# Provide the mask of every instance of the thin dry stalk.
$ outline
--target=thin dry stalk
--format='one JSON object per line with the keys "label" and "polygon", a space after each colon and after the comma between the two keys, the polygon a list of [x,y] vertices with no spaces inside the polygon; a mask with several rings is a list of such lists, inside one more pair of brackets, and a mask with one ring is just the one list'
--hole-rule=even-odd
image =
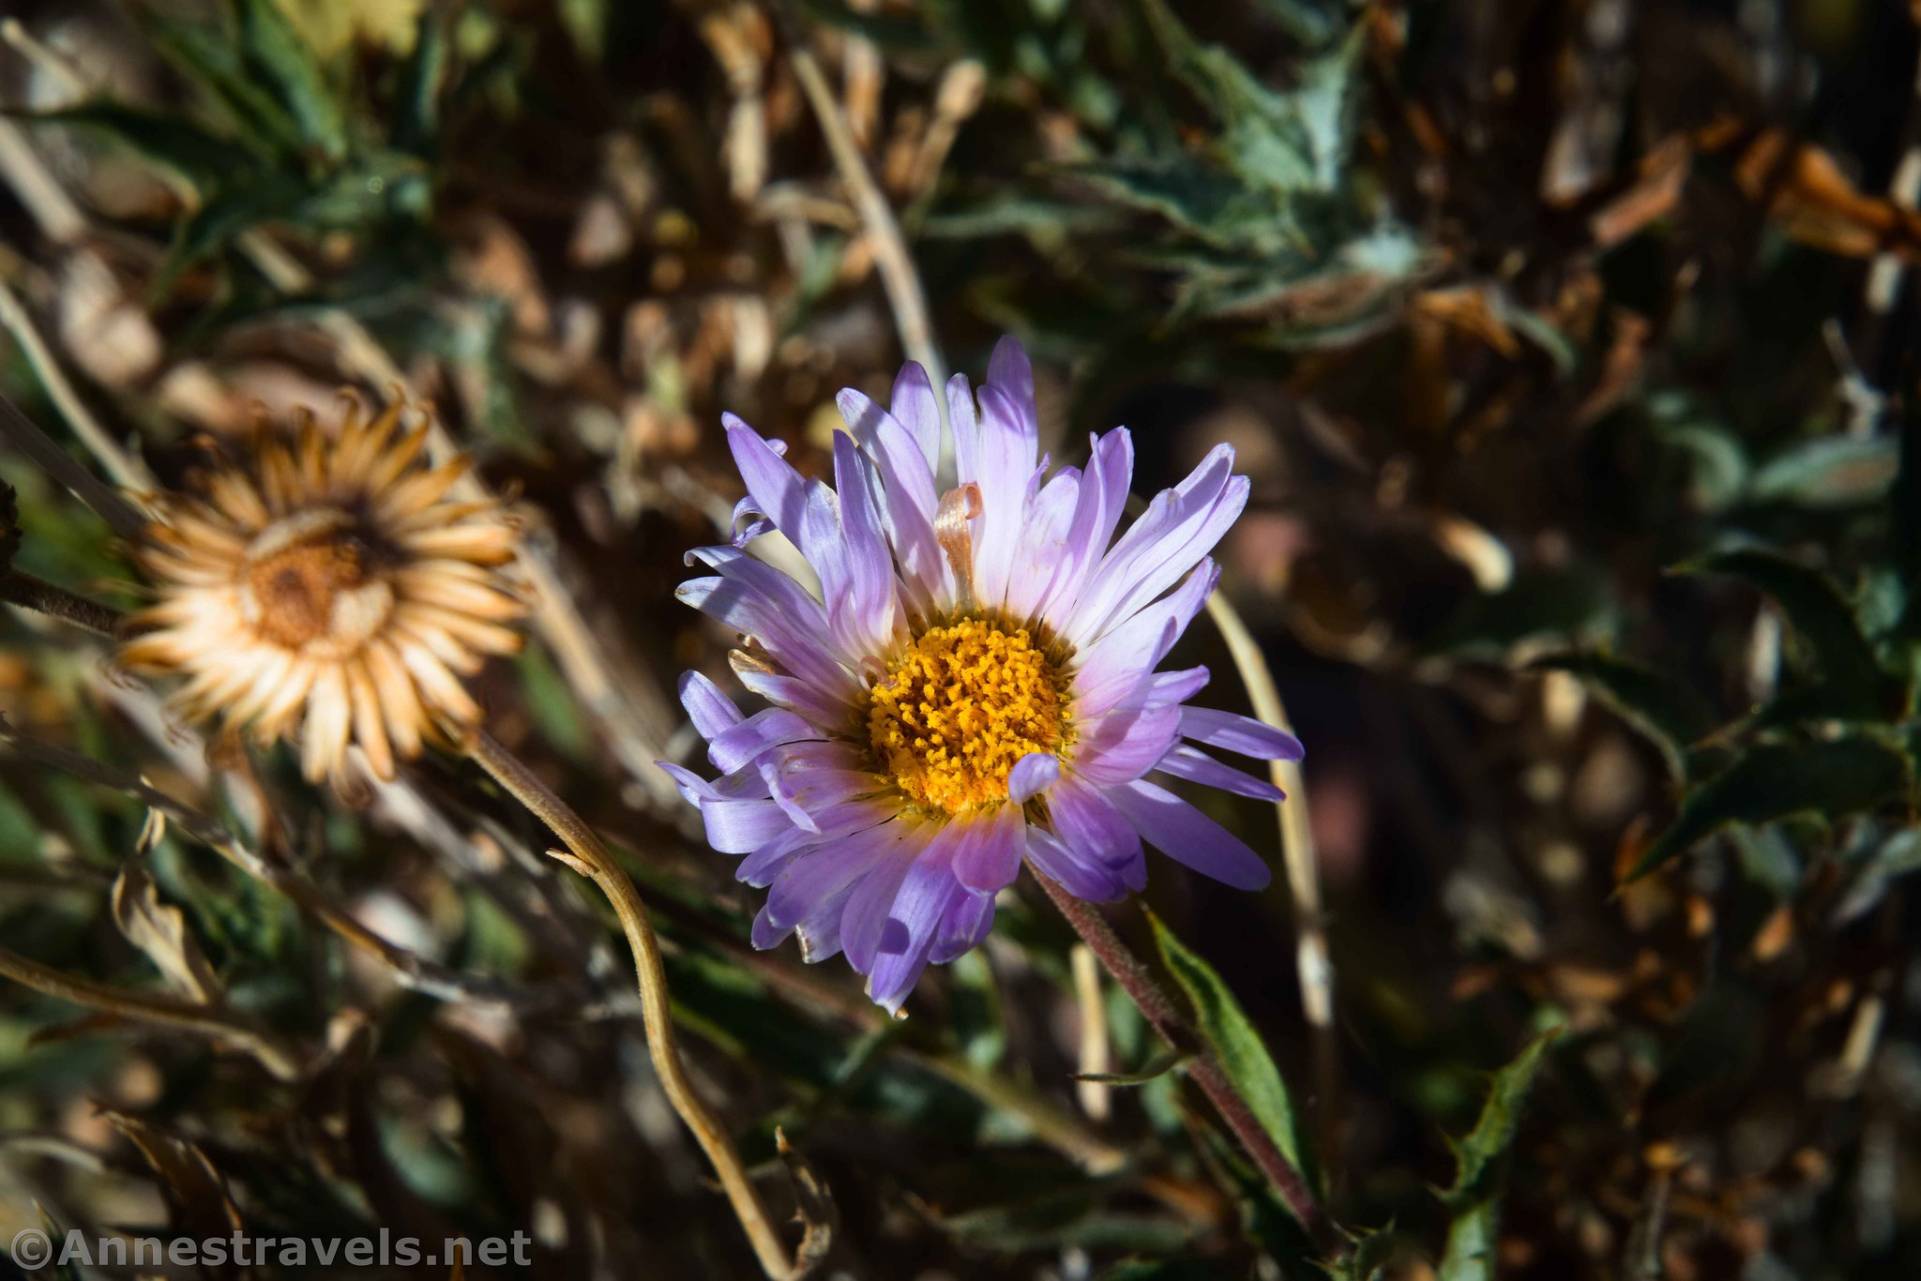
{"label": "thin dry stalk", "polygon": [[263,1030],[233,1014],[170,997],[120,989],[62,973],[0,947],[0,975],[52,997],[118,1018],[196,1033],[250,1055],[277,1080],[294,1081],[301,1076],[301,1056],[297,1052]]}
{"label": "thin dry stalk", "polygon": [[48,348],[18,296],[5,284],[0,282],[0,325],[8,330],[70,428],[116,484],[127,490],[142,492],[155,488],[154,478],[141,460],[124,450],[87,407]]}
{"label": "thin dry stalk", "polygon": [[[1334,1016],[1334,970],[1327,940],[1322,897],[1303,775],[1298,761],[1270,761],[1271,779],[1289,798],[1276,806],[1285,870],[1291,896],[1297,936],[1297,970],[1304,1011],[1313,1046],[1322,1151],[1333,1152],[1338,1121],[1339,1049]],[[1264,654],[1238,613],[1224,595],[1216,591],[1207,602],[1207,612],[1221,634],[1246,689],[1256,717],[1277,728],[1290,729],[1288,716]]]}
{"label": "thin dry stalk", "polygon": [[562,839],[568,850],[553,855],[593,882],[607,898],[622,925],[635,965],[649,1053],[666,1097],[708,1157],[765,1273],[771,1278],[792,1278],[802,1272],[786,1248],[726,1131],[695,1090],[682,1061],[674,1036],[670,1000],[658,943],[635,885],[591,828],[509,750],[482,730],[466,746],[470,757],[524,807]]}
{"label": "thin dry stalk", "polygon": [[138,535],[147,521],[123,496],[102,482],[44,433],[6,397],[0,395],[0,440],[33,463],[66,488],[104,520],[118,537],[130,539]]}
{"label": "thin dry stalk", "polygon": [[937,388],[945,381],[945,369],[934,340],[925,293],[890,204],[870,172],[849,124],[815,57],[797,35],[792,41],[788,59],[818,120],[837,169],[862,219],[887,293],[902,346],[909,358],[923,364]]}

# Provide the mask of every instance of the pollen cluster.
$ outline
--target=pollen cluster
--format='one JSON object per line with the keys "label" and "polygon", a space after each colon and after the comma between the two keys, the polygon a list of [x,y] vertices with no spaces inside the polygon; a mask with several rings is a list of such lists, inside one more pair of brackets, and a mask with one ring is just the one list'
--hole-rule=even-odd
{"label": "pollen cluster", "polygon": [[969,619],[927,629],[911,643],[870,691],[866,726],[876,760],[912,800],[927,809],[953,814],[1006,799],[1009,772],[1022,757],[1034,752],[1058,752],[1069,735],[1059,672],[1025,628],[1006,630],[985,619]]}

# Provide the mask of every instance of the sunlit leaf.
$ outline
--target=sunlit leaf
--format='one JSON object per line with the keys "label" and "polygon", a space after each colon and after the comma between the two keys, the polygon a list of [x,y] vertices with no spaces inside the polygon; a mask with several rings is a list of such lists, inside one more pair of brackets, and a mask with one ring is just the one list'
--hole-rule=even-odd
{"label": "sunlit leaf", "polygon": [[1316,1178],[1304,1129],[1282,1075],[1236,997],[1213,967],[1188,948],[1158,916],[1148,913],[1161,958],[1192,1003],[1198,1026],[1211,1052],[1283,1155],[1312,1182]]}

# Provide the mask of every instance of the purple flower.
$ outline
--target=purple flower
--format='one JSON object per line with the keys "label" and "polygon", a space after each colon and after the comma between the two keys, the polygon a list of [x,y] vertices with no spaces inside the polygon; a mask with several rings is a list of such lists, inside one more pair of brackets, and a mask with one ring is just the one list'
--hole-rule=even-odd
{"label": "purple flower", "polygon": [[[1299,759],[1303,750],[1294,736],[1246,717],[1183,704],[1207,683],[1207,669],[1156,670],[1219,579],[1209,552],[1244,508],[1249,486],[1222,445],[1114,540],[1130,487],[1133,445],[1125,428],[1093,437],[1088,465],[1054,470],[1040,457],[1031,365],[1012,339],[999,343],[977,395],[960,374],[945,389],[957,476],[940,482],[942,410],[923,367],[908,363],[894,384],[891,411],[849,388],[837,400],[850,432],[835,435],[833,487],[803,477],[743,421],[725,416],[727,438],[747,487],[733,543],[689,554],[711,572],[682,585],[679,597],[747,637],[731,662],[743,685],[771,705],[747,717],[704,675],[686,673],[679,691],[719,779],[665,765],[702,817],[713,849],[742,857],[738,878],[769,891],[752,933],[762,949],[795,932],[809,962],[844,953],[877,1003],[896,1012],[927,964],[949,962],[981,942],[993,922],[995,894],[1014,880],[1023,861],[1083,899],[1111,902],[1145,886],[1144,842],[1196,871],[1241,889],[1264,888],[1271,872],[1243,842],[1162,785],[1170,777],[1272,801],[1282,793],[1200,749],[1265,759]],[[814,590],[742,549],[771,528],[788,536],[819,580]]]}

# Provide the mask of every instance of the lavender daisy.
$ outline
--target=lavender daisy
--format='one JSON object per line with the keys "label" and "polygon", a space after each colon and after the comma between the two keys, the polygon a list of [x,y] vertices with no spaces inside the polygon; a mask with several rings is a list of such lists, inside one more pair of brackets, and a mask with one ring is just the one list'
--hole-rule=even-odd
{"label": "lavender daisy", "polygon": [[[1129,490],[1134,455],[1126,428],[1093,437],[1087,467],[1051,469],[1039,453],[1032,370],[1022,347],[1004,338],[977,393],[960,374],[946,386],[955,475],[941,478],[942,417],[934,388],[918,363],[901,370],[888,409],[849,388],[837,400],[850,432],[835,435],[833,486],[800,476],[775,444],[729,414],[724,428],[747,488],[732,545],[697,549],[688,557],[711,572],[682,585],[679,597],[745,636],[731,663],[744,687],[771,705],[747,716],[706,676],[687,672],[680,693],[719,779],[665,764],[702,818],[712,848],[741,858],[739,879],[770,891],[753,927],[754,945],[771,948],[792,931],[810,962],[844,953],[877,1003],[896,1012],[928,963],[946,963],[980,943],[993,923],[995,895],[1027,864],[1083,899],[1112,902],[1146,885],[1145,843],[1203,875],[1252,891],[1268,884],[1269,868],[1248,846],[1164,785],[1172,778],[1272,801],[1282,793],[1201,749],[1264,759],[1299,759],[1303,749],[1290,734],[1246,717],[1185,704],[1208,682],[1207,669],[1156,670],[1215,587],[1219,571],[1208,554],[1244,508],[1249,486],[1222,445],[1114,540]],[[749,541],[776,528],[793,542],[818,580],[817,590],[745,552]]]}

